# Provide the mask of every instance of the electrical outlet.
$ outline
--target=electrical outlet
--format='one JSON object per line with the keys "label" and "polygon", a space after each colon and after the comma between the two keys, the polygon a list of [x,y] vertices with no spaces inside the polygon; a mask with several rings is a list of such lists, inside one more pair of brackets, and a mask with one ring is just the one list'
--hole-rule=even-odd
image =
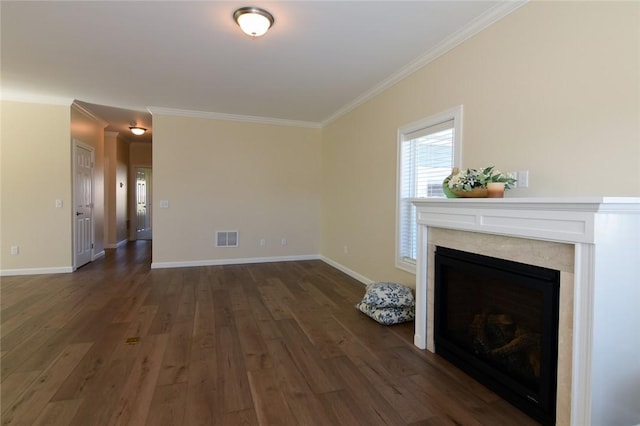
{"label": "electrical outlet", "polygon": [[160,200],[159,204],[160,208],[169,208],[169,201],[167,200]]}
{"label": "electrical outlet", "polygon": [[286,246],[287,244],[287,240],[286,238],[282,238],[281,240],[281,244],[282,246]]}
{"label": "electrical outlet", "polygon": [[344,254],[347,254],[348,252],[348,246],[346,245],[345,244],[343,248]]}
{"label": "electrical outlet", "polygon": [[262,247],[266,246],[266,241],[263,237],[261,240],[260,238],[260,246]]}
{"label": "electrical outlet", "polygon": [[516,187],[521,188],[527,188],[529,185],[529,172],[528,170],[526,171],[520,171],[516,172],[516,178],[517,180]]}
{"label": "electrical outlet", "polygon": [[15,245],[16,246],[11,246],[11,255],[18,255],[19,253],[19,246]]}
{"label": "electrical outlet", "polygon": [[55,207],[58,208],[62,208],[63,206],[63,200],[59,199],[56,199],[55,202]]}

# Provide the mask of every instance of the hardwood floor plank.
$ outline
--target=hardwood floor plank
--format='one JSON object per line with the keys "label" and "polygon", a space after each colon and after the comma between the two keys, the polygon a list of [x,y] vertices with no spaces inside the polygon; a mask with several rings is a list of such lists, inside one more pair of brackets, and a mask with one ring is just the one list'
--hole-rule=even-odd
{"label": "hardwood floor plank", "polygon": [[[449,388],[444,393],[442,388],[433,381],[433,376],[427,377],[420,375],[410,376],[405,382],[406,386],[414,389],[414,394],[424,401],[429,408],[440,417],[448,419],[456,424],[473,425],[480,425],[482,424],[470,411],[467,406],[467,400],[474,397],[469,393],[465,393],[461,394],[454,392]],[[412,383],[417,386],[412,387]]]}
{"label": "hardwood floor plank", "polygon": [[179,305],[179,300],[174,293],[172,294],[165,294],[161,296],[158,305],[157,303],[158,308],[157,313],[149,329],[149,334],[153,335],[157,335],[169,333],[175,320]]}
{"label": "hardwood floor plank", "polygon": [[185,424],[196,426],[214,425],[221,424],[224,412],[222,393],[219,387],[220,381],[219,379],[215,349],[211,348],[205,348],[198,358],[191,361],[188,374],[188,379],[187,398],[185,412]]}
{"label": "hardwood floor plank", "polygon": [[214,319],[216,327],[231,327],[235,325],[233,312],[231,306],[229,295],[227,290],[213,290],[213,303]]}
{"label": "hardwood floor plank", "polygon": [[25,361],[34,356],[40,356],[44,353],[47,357],[51,357],[51,352],[46,350],[47,342],[61,330],[57,329],[47,329],[43,328],[30,335],[26,335],[24,341],[4,354],[1,359],[0,366],[0,375],[2,383],[10,375],[18,371],[26,372],[36,370],[44,370],[45,366],[40,365],[30,370],[24,367]]}
{"label": "hardwood floor plank", "polygon": [[192,320],[195,312],[196,296],[196,290],[198,275],[196,271],[189,270],[185,272],[179,298],[179,303],[176,315],[177,320]]}
{"label": "hardwood floor plank", "polygon": [[278,380],[278,386],[285,398],[285,400],[296,420],[297,424],[304,425],[329,425],[336,421],[331,419],[317,396],[312,390],[304,376],[297,366],[292,356],[283,342],[276,340],[272,340],[267,342]]}
{"label": "hardwood floor plank", "polygon": [[262,425],[278,424],[285,425],[292,425],[297,424],[289,408],[281,391],[277,385],[278,381],[276,373],[273,369],[263,369],[248,372],[249,383],[255,407],[258,423]]}
{"label": "hardwood floor plank", "polygon": [[389,403],[385,400],[365,377],[361,374],[356,366],[346,357],[331,358],[327,360],[344,384],[344,389],[349,392],[362,414],[366,416],[368,424],[374,425],[395,425],[406,424],[401,417]]}
{"label": "hardwood floor plank", "polygon": [[141,350],[129,375],[128,379],[119,396],[118,403],[109,422],[110,425],[138,425],[145,424],[161,365],[163,356],[169,339],[167,334],[147,336],[140,342]]}
{"label": "hardwood floor plank", "polygon": [[[62,288],[58,291],[53,293],[53,289],[46,292],[41,292],[43,297],[38,300],[34,300],[32,304],[27,304],[25,309],[23,308],[15,309],[13,316],[5,309],[0,310],[2,333],[3,337],[0,341],[0,345],[9,349],[9,344],[5,338],[11,335],[11,333],[19,327],[28,327],[30,323],[36,328],[46,325],[53,328],[58,328],[61,326],[52,323],[51,318],[59,312],[67,312],[69,308],[69,296],[77,290],[68,288]],[[4,300],[2,305],[14,307]],[[41,285],[49,286],[46,282]],[[4,297],[4,288],[2,294]],[[28,290],[34,291],[33,288]]]}
{"label": "hardwood floor plank", "polygon": [[69,424],[73,426],[100,425],[106,425],[108,424],[119,401],[120,394],[129,379],[134,363],[134,359],[114,358],[106,369],[100,384],[84,395],[80,406]]}
{"label": "hardwood floor plank", "polygon": [[141,346],[126,344],[127,338],[143,338],[151,335],[149,331],[153,322],[156,319],[159,306],[155,305],[146,305],[141,307],[137,315],[133,321],[129,323],[125,332],[124,331],[123,339],[120,343],[116,345],[112,357],[114,359],[126,359],[135,357]]}
{"label": "hardwood floor plank", "polygon": [[91,343],[82,343],[69,345],[63,349],[59,355],[44,372],[38,376],[31,386],[26,389],[13,403],[5,407],[3,405],[2,420],[4,425],[17,424],[32,424],[37,418],[40,413],[45,407],[60,385],[63,381],[77,365],[92,345]]}
{"label": "hardwood floor plank", "polygon": [[253,408],[253,403],[250,391],[240,343],[235,330],[231,327],[221,327],[216,329],[216,355],[219,384],[218,388],[222,391],[224,412],[227,413]]}
{"label": "hardwood floor plank", "polygon": [[52,399],[52,401],[79,399],[94,387],[99,386],[103,378],[106,367],[111,360],[113,352],[117,346],[123,342],[126,328],[126,324],[114,324],[104,333],[104,337],[96,341],[75,368],[64,381],[57,390]]}
{"label": "hardwood floor plank", "polygon": [[67,400],[52,402],[48,403],[33,424],[33,426],[68,426],[82,403],[82,400],[77,399],[75,400]]}
{"label": "hardwood floor plank", "polygon": [[308,338],[317,349],[321,357],[326,358],[345,355],[343,348],[346,341],[354,337],[341,324],[337,322],[330,313],[323,309],[319,309],[311,311],[302,311],[298,309],[293,309],[292,312],[295,320]]}
{"label": "hardwood floor plank", "polygon": [[308,340],[295,321],[291,320],[284,320],[279,322],[279,327],[283,335],[282,343],[289,354],[294,366],[304,378],[306,382],[314,393],[323,393],[338,390],[342,388],[340,381],[333,371],[330,369],[319,354],[315,346]]}
{"label": "hardwood floor plank", "polygon": [[278,279],[269,278],[266,283],[261,283],[258,287],[258,291],[260,292],[262,301],[270,313],[274,320],[291,319],[292,317],[290,307],[294,305],[293,301],[294,297]]}
{"label": "hardwood floor plank", "polygon": [[207,350],[215,347],[215,322],[213,310],[213,303],[207,300],[202,302],[198,301],[196,304],[194,315],[194,320],[192,332],[192,352],[191,359],[202,359],[199,355],[201,353],[207,354],[211,351]]}
{"label": "hardwood floor plank", "polygon": [[109,316],[108,311],[115,305],[115,301],[111,300],[101,311],[94,311],[90,310],[81,312],[67,323],[63,328],[57,330],[43,341],[40,349],[20,361],[20,364],[15,371],[30,371],[40,369],[49,364],[60,352],[64,347],[70,343],[91,343],[95,340],[95,336],[101,334],[107,325]]}
{"label": "hardwood floor plank", "polygon": [[330,310],[337,309],[338,305],[332,300],[323,293],[317,286],[306,280],[301,280],[298,285],[308,293],[311,298],[315,301],[315,303],[325,309]]}
{"label": "hardwood floor plank", "polygon": [[[130,296],[122,298],[121,305],[111,321],[117,323],[129,323],[135,318],[146,299],[150,291],[149,287],[146,288],[136,289],[137,291],[133,292]],[[128,290],[132,292],[132,289]],[[136,285],[140,286],[141,284]]]}
{"label": "hardwood floor plank", "polygon": [[253,426],[258,425],[256,415],[254,409],[248,409],[224,414],[222,422],[219,424],[227,426]]}
{"label": "hardwood floor plank", "polygon": [[359,358],[357,366],[359,371],[377,391],[395,410],[406,423],[411,423],[428,419],[433,417],[433,412],[421,399],[417,398],[411,388],[406,386],[402,380],[403,376],[399,376],[390,372],[383,367],[384,364],[376,362],[372,363],[363,362]]}
{"label": "hardwood floor plank", "polygon": [[32,371],[28,372],[20,372],[9,375],[0,387],[0,399],[4,412],[4,407],[11,406],[17,398],[29,388],[40,375],[43,371]]}
{"label": "hardwood floor plank", "polygon": [[162,363],[157,381],[158,386],[171,384],[182,383],[187,381],[188,372],[190,357],[193,327],[193,318],[183,318],[174,322],[170,332]]}
{"label": "hardwood floor plank", "polygon": [[263,339],[262,334],[251,312],[247,308],[236,311],[234,314],[236,324],[236,328],[244,358],[245,367],[248,372],[259,370],[272,368],[272,363],[265,343]]}
{"label": "hardwood floor plank", "polygon": [[336,425],[359,425],[366,426],[373,425],[367,414],[359,404],[353,399],[351,394],[345,390],[342,390],[318,395],[321,401],[323,406],[329,415],[336,420]]}
{"label": "hardwood floor plank", "polygon": [[151,404],[149,408],[149,414],[147,418],[146,425],[151,426],[171,426],[184,424],[185,406],[188,384],[184,382],[158,386],[155,390]]}
{"label": "hardwood floor plank", "polygon": [[352,305],[349,310],[341,310],[333,313],[333,317],[347,330],[361,342],[365,346],[372,350],[383,347],[388,348],[400,346],[406,343],[401,338],[391,331],[391,327],[379,324],[364,314],[356,310]]}

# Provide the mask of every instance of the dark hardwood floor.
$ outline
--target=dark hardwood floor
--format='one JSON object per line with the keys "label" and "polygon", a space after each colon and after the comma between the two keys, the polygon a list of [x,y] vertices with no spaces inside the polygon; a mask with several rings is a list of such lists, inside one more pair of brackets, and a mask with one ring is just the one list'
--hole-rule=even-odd
{"label": "dark hardwood floor", "polygon": [[413,323],[387,327],[377,324],[353,308],[365,292],[362,284],[320,261],[313,261],[155,270],[150,270],[150,242],[141,241],[107,253],[106,257],[69,274],[1,278],[1,384],[2,424],[21,425],[268,425],[524,425],[536,423],[439,357],[412,346]]}

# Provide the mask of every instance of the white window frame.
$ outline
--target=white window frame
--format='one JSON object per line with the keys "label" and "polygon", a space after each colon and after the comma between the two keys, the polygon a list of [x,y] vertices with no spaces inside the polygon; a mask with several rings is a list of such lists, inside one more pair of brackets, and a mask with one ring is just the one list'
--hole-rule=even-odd
{"label": "white window frame", "polygon": [[453,142],[453,163],[452,167],[461,167],[462,161],[462,130],[463,106],[461,105],[412,123],[403,126],[398,129],[397,136],[397,182],[396,205],[396,233],[395,266],[400,269],[410,273],[416,274],[416,265],[415,260],[405,258],[402,254],[402,239],[403,219],[401,214],[402,180],[402,158],[401,154],[402,150],[402,143],[406,140],[405,137],[413,132],[440,124],[448,121],[453,120],[454,137]]}

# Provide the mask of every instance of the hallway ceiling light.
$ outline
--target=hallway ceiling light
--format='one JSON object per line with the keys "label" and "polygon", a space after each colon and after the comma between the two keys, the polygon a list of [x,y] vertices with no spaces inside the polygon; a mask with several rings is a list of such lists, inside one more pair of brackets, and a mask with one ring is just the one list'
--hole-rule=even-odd
{"label": "hallway ceiling light", "polygon": [[233,17],[244,33],[253,37],[258,37],[264,35],[273,24],[274,22],[274,18],[268,11],[255,7],[245,7],[238,9],[234,12]]}
{"label": "hallway ceiling light", "polygon": [[131,126],[133,127],[129,127],[130,131],[135,135],[139,136],[144,134],[145,133],[147,129],[145,128],[140,127],[136,126]]}

